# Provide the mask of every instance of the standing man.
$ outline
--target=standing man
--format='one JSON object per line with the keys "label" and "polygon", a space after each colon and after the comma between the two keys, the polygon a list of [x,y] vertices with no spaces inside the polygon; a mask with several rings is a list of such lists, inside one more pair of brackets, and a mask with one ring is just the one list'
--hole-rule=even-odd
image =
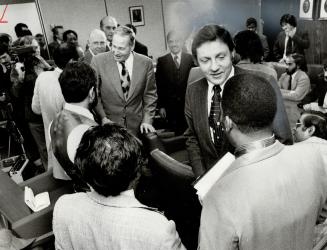
{"label": "standing man", "polygon": [[53,42],[51,42],[48,46],[51,59],[52,58],[54,53],[55,49],[58,48],[63,41],[63,35],[64,31],[63,26],[56,26],[52,28],[53,38]]}
{"label": "standing man", "polygon": [[66,180],[70,180],[70,178],[65,172],[58,162],[56,158],[54,157],[52,148],[50,145],[50,140],[48,132],[50,123],[56,116],[56,114],[62,110],[64,106],[64,99],[58,79],[63,70],[68,62],[73,59],[77,60],[78,56],[75,47],[66,46],[65,44],[61,44],[54,52],[54,61],[57,67],[52,71],[47,71],[40,74],[36,80],[34,89],[34,93],[32,101],[32,109],[34,113],[42,115],[45,133],[46,143],[48,154],[48,169],[53,168],[53,174],[55,178],[60,179]]}
{"label": "standing man", "polygon": [[170,53],[158,58],[156,75],[156,79],[158,90],[158,105],[160,116],[163,118],[167,118],[169,128],[177,135],[181,134],[186,131],[187,126],[184,115],[185,96],[188,76],[191,69],[194,65],[192,55],[182,52],[183,41],[180,35],[175,31],[170,31],[167,35],[167,41]]}
{"label": "standing man", "polygon": [[98,79],[99,101],[96,109],[97,113],[101,119],[102,124],[112,121],[122,125],[131,131],[135,135],[145,132],[154,132],[155,130],[152,125],[153,120],[155,113],[157,98],[157,92],[153,67],[151,59],[137,53],[132,52],[134,47],[135,35],[131,29],[125,26],[121,26],[115,30],[113,37],[112,51],[96,55],[92,60],[91,64],[98,74]]}
{"label": "standing man", "polygon": [[277,61],[283,62],[289,54],[296,53],[300,54],[305,55],[304,50],[309,48],[310,44],[309,37],[307,32],[298,30],[297,25],[297,21],[294,15],[286,14],[280,18],[280,24],[283,30],[278,35],[274,45],[273,52],[274,56]]}
{"label": "standing man", "polygon": [[258,33],[257,28],[257,21],[255,18],[251,17],[249,18],[248,18],[246,22],[246,26],[247,30],[249,30],[256,33],[259,37],[262,45],[264,54],[263,56],[263,60],[266,61],[267,61],[269,54],[270,51],[269,46],[267,41],[267,37],[263,34]]}
{"label": "standing man", "polygon": [[[230,149],[230,145],[225,137],[223,133],[223,128],[220,119],[221,114],[220,105],[221,95],[226,81],[235,74],[248,73],[254,73],[253,71],[241,69],[232,65],[232,57],[234,53],[234,44],[230,33],[225,29],[217,25],[206,25],[200,29],[194,38],[192,46],[192,54],[199,66],[204,78],[194,82],[187,87],[185,102],[185,115],[188,126],[185,134],[188,138],[186,144],[194,174],[198,176],[202,174],[209,169]],[[279,103],[273,125],[273,129],[278,139],[284,142],[292,143],[292,135],[285,111],[282,98],[278,98]],[[266,73],[254,72],[267,79],[274,89],[276,95],[281,95],[280,90],[273,85],[277,85]]]}
{"label": "standing man", "polygon": [[102,18],[100,22],[100,28],[105,34],[107,38],[108,44],[108,49],[111,50],[113,37],[114,32],[118,25],[118,24],[115,17],[111,16],[106,16]]}
{"label": "standing man", "polygon": [[98,29],[95,29],[91,31],[88,42],[88,49],[85,51],[84,60],[87,64],[90,64],[93,57],[94,56],[100,53],[102,53],[106,51],[107,40],[104,32]]}
{"label": "standing man", "polygon": [[216,182],[206,195],[203,200],[199,238],[199,250],[215,249],[272,250],[278,249],[299,250],[313,249],[315,225],[324,221],[326,217],[325,213],[327,193],[327,170],[323,152],[327,148],[326,143],[312,142],[299,143],[291,146],[285,146],[276,140],[272,129],[272,124],[276,110],[276,97],[273,89],[268,81],[256,75],[245,74],[232,77],[225,84],[221,103],[225,130],[228,139],[235,148],[236,159]]}

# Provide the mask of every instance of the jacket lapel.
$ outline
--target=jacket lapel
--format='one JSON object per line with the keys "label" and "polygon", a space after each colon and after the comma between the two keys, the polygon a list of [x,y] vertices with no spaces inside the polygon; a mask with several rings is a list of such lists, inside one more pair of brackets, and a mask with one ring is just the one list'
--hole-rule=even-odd
{"label": "jacket lapel", "polygon": [[108,57],[108,61],[107,66],[108,64],[107,70],[109,71],[112,78],[112,83],[119,96],[124,100],[125,100],[125,97],[124,97],[121,85],[121,82],[119,70],[118,66],[111,52]]}
{"label": "jacket lapel", "polygon": [[127,100],[129,100],[132,96],[135,90],[136,86],[136,85],[139,81],[139,76],[141,75],[140,73],[144,71],[144,67],[142,67],[142,65],[139,60],[139,55],[136,53],[134,53],[134,58],[133,62],[132,75],[130,85],[130,87]]}

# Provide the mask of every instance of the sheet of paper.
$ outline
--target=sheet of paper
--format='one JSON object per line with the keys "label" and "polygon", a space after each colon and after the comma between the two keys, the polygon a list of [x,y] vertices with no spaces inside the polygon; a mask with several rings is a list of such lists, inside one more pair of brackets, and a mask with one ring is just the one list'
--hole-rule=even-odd
{"label": "sheet of paper", "polygon": [[200,200],[204,199],[203,198],[208,192],[211,188],[220,178],[228,168],[235,159],[234,155],[228,152],[207,172],[195,183],[194,188],[197,190],[197,194]]}
{"label": "sheet of paper", "polygon": [[25,188],[24,199],[26,204],[35,212],[39,211],[49,206],[50,204],[49,192],[44,192],[34,196],[32,189],[26,186]]}

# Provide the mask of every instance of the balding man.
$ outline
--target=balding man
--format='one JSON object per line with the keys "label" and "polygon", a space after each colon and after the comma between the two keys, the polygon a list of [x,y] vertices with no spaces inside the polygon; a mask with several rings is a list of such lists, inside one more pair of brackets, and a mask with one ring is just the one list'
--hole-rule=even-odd
{"label": "balding man", "polygon": [[91,31],[88,42],[88,48],[85,53],[84,60],[87,64],[90,64],[93,57],[94,56],[100,53],[102,53],[106,51],[107,40],[106,36],[104,32],[98,29],[95,29]]}
{"label": "balding man", "polygon": [[109,43],[109,48],[111,51],[112,42],[114,31],[117,28],[118,24],[116,18],[112,16],[106,16],[102,18],[100,22],[100,27],[102,31],[104,31],[105,34]]}

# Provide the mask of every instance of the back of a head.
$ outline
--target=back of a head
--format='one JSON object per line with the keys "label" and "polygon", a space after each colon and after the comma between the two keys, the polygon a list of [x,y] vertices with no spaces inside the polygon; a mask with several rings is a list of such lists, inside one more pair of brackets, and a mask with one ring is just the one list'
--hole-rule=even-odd
{"label": "back of a head", "polygon": [[274,90],[268,80],[253,74],[241,74],[234,76],[227,81],[224,87],[222,99],[222,108],[224,116],[228,116],[235,122],[239,129],[241,131],[245,133],[256,131],[270,127],[274,119],[276,111],[276,95]]}
{"label": "back of a head", "polygon": [[246,30],[238,32],[234,38],[236,52],[241,56],[241,59],[249,59],[253,63],[257,63],[261,62],[263,57],[264,53],[262,45],[260,38],[256,33],[249,30]]}
{"label": "back of a head", "polygon": [[8,46],[7,46],[4,44],[0,44],[0,56],[4,55],[6,52],[8,55]]}
{"label": "back of a head", "polygon": [[256,28],[257,28],[257,20],[255,18],[251,17],[247,19],[246,22],[246,27],[252,26]]}
{"label": "back of a head", "polygon": [[92,67],[87,64],[83,62],[69,62],[66,66],[60,76],[59,81],[64,98],[67,103],[78,103],[84,101],[88,96],[89,92],[91,88],[96,86],[96,75]]}
{"label": "back of a head", "polygon": [[98,193],[106,197],[111,196],[116,196],[128,189],[130,185],[135,179],[140,168],[144,162],[141,145],[139,140],[124,128],[117,124],[106,124],[102,126],[97,126],[90,129],[83,135],[81,142],[77,150],[75,160],[75,164],[80,170],[85,181]]}
{"label": "back of a head", "polygon": [[313,134],[311,135],[314,136],[319,137],[319,138],[327,140],[327,123],[326,119],[327,119],[326,115],[318,111],[306,111],[302,113],[302,116],[304,116],[303,120],[303,124],[305,128],[310,128],[308,127],[314,126],[315,128],[315,130]]}
{"label": "back of a head", "polygon": [[289,24],[294,27],[298,26],[297,25],[296,17],[290,14],[285,14],[281,17],[280,22],[281,27],[284,24]]}
{"label": "back of a head", "polygon": [[206,25],[201,28],[196,34],[193,40],[191,51],[192,49],[192,54],[196,61],[197,61],[197,48],[198,48],[203,44],[207,42],[212,42],[218,40],[226,44],[231,52],[234,50],[234,45],[233,40],[229,32],[224,28],[218,25],[212,24],[208,25]]}
{"label": "back of a head", "polygon": [[18,38],[24,36],[24,35],[23,31],[29,28],[28,27],[26,24],[22,23],[19,23],[15,25],[14,30],[15,28],[15,33]]}
{"label": "back of a head", "polygon": [[61,44],[60,46],[56,48],[53,55],[54,61],[57,67],[58,67],[61,69],[65,68],[66,64],[71,60],[78,60],[79,56],[77,52],[76,47],[68,46],[65,44]]}

